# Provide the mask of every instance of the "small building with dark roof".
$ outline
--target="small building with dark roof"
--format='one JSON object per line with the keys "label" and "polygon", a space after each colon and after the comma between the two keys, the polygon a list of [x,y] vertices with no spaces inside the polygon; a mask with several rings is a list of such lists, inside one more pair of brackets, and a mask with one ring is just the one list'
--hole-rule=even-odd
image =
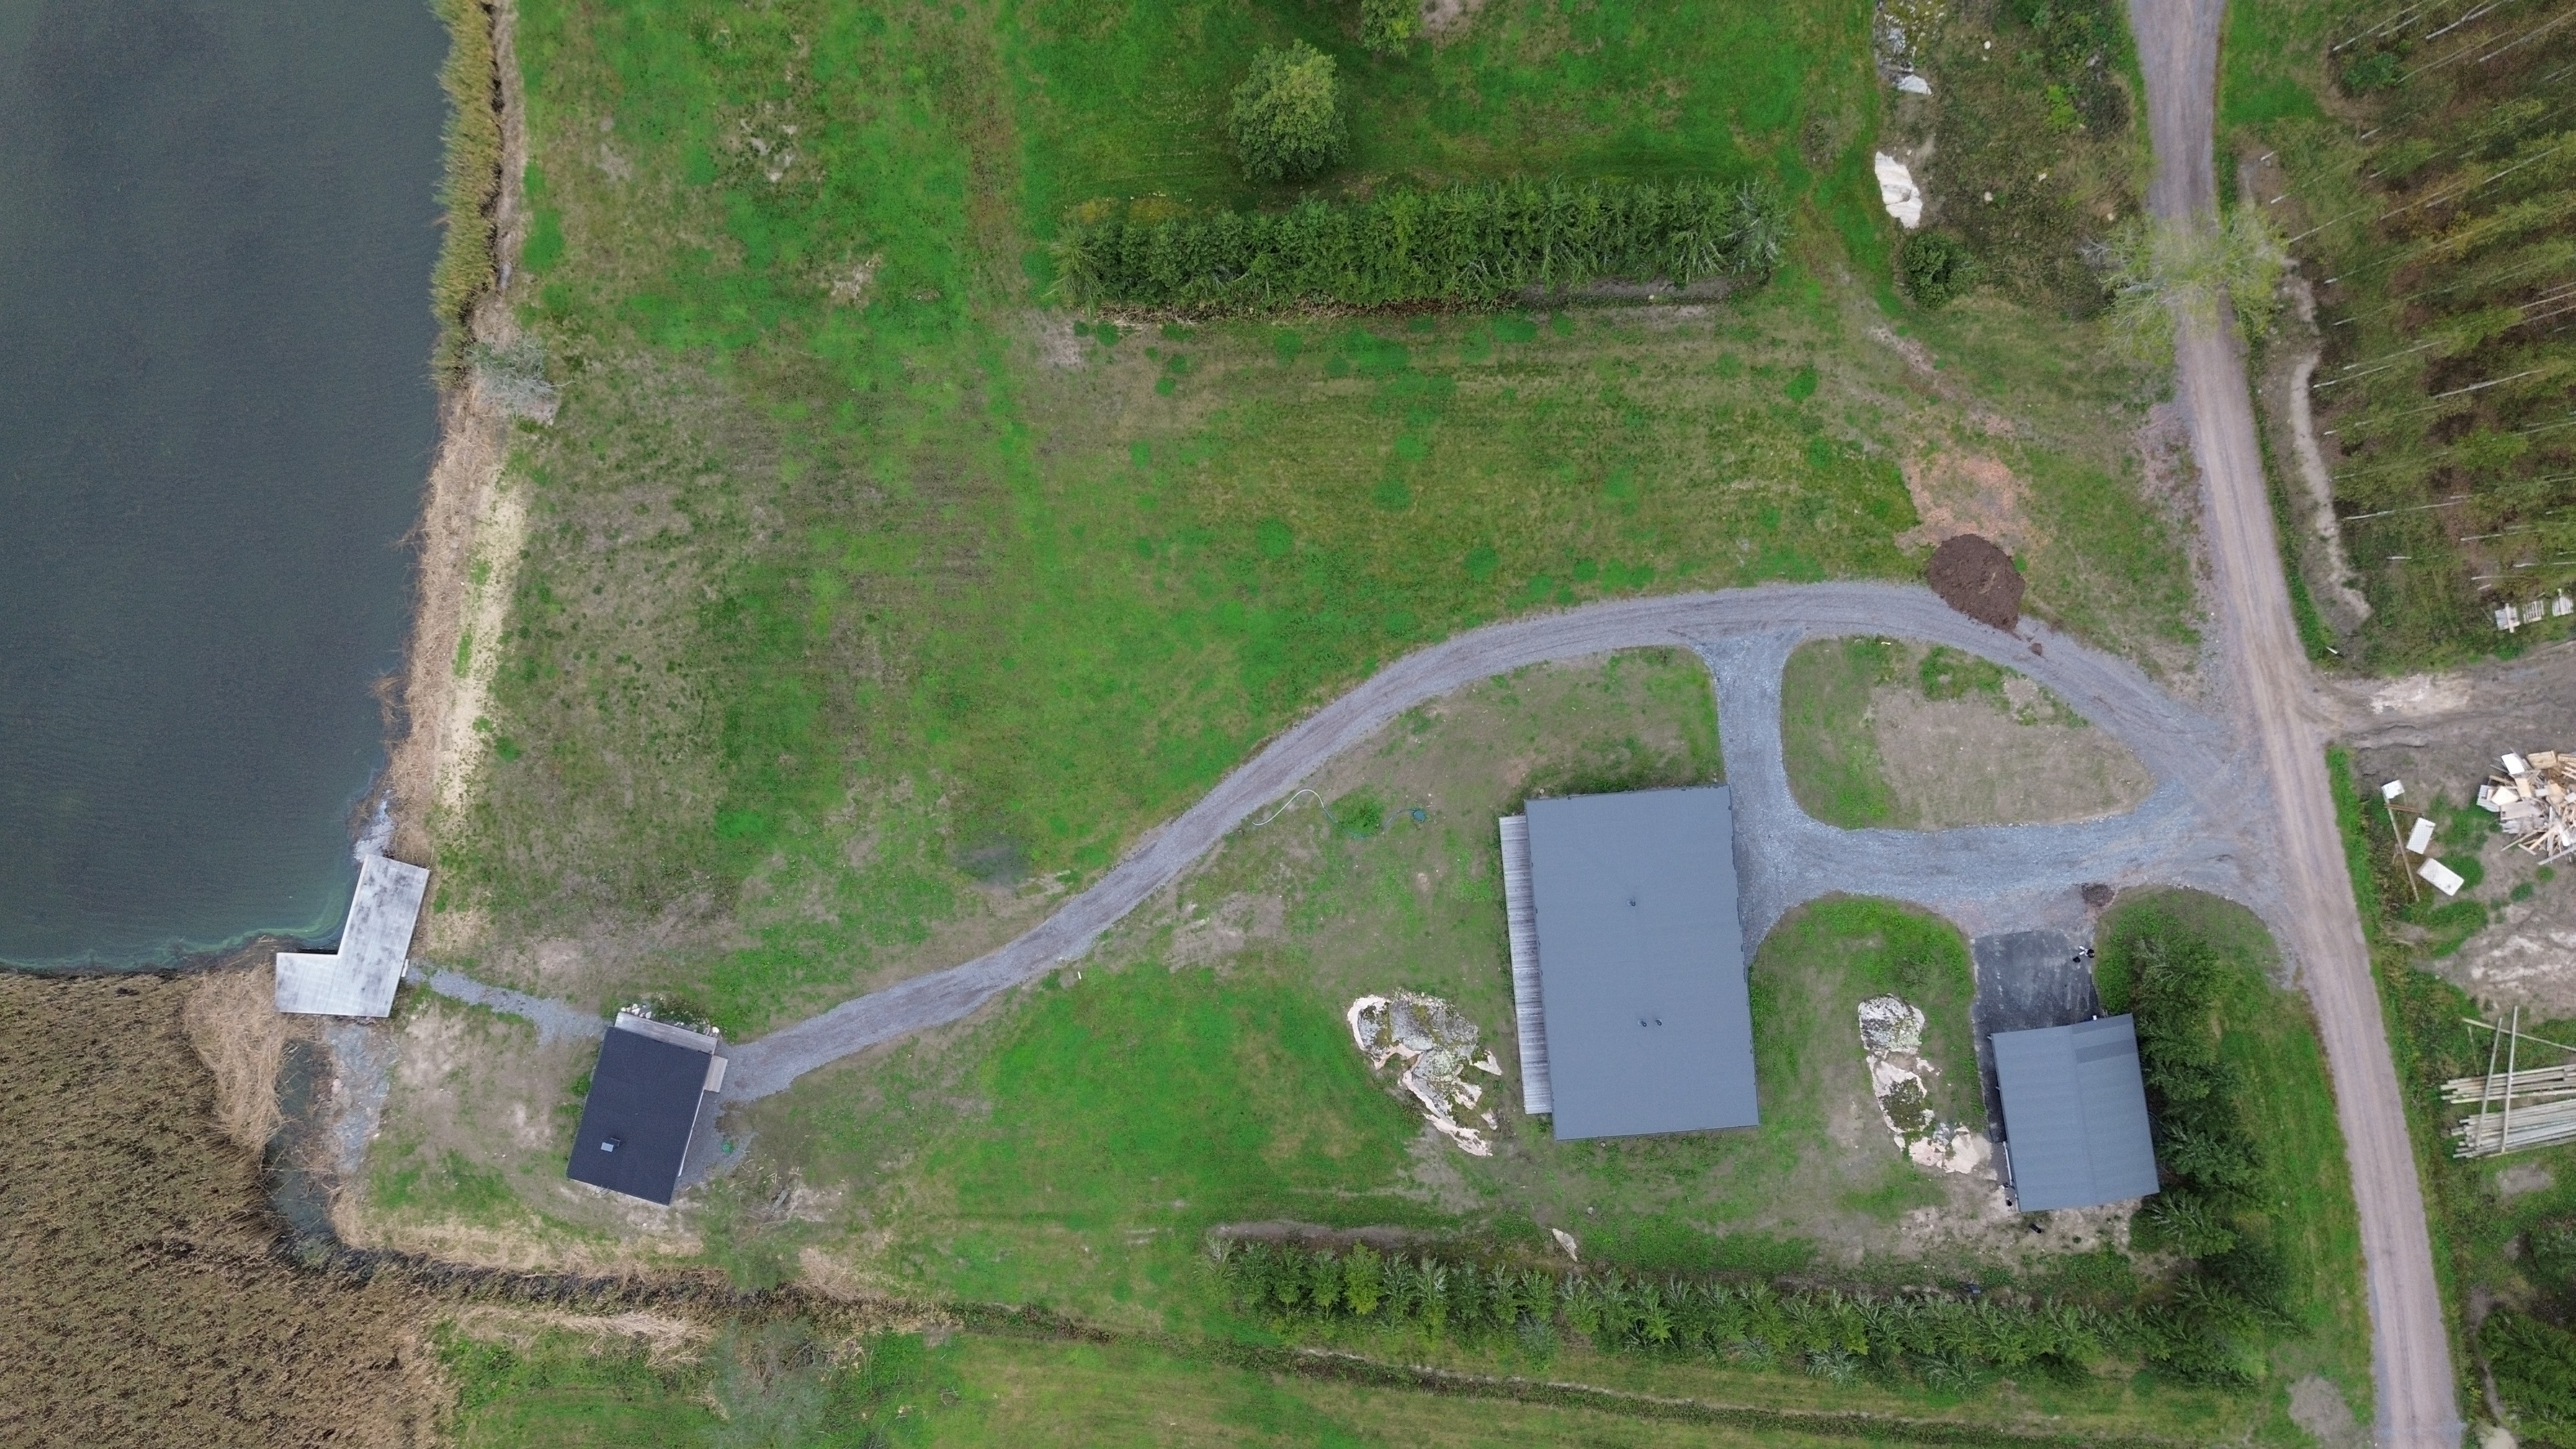
{"label": "small building with dark roof", "polygon": [[1526,1111],[1553,1114],[1553,1136],[1565,1140],[1753,1126],[1759,1121],[1745,952],[1738,909],[1730,792],[1714,786],[1528,801],[1526,815],[1502,821],[1506,894]]}
{"label": "small building with dark roof", "polygon": [[721,1089],[727,1060],[719,1038],[654,1020],[633,1012],[621,1012],[601,1044],[567,1172],[571,1179],[658,1204],[671,1203],[708,1097]]}
{"label": "small building with dark roof", "polygon": [[1995,1033],[1990,1040],[2002,1108],[2006,1158],[2015,1199],[2023,1212],[2094,1206],[2139,1198],[2158,1191],[2158,1179],[2133,1017],[2120,1015],[2049,1028]]}

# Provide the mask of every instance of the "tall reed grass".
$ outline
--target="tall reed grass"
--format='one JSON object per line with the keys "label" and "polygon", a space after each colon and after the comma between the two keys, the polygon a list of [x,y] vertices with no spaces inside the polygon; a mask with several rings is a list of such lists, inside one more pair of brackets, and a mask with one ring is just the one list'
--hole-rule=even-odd
{"label": "tall reed grass", "polygon": [[492,11],[480,0],[431,0],[432,7],[450,34],[450,48],[439,78],[451,106],[444,136],[445,162],[440,194],[446,230],[431,282],[432,307],[440,325],[434,365],[441,381],[454,381],[467,370],[470,339],[469,312],[496,280],[496,234],[494,212],[501,180],[502,137]]}

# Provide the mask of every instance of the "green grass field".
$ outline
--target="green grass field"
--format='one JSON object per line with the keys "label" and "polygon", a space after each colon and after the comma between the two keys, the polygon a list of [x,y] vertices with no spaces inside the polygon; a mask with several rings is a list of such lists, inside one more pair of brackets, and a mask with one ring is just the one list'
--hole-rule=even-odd
{"label": "green grass field", "polygon": [[1784,762],[1798,804],[1813,818],[1848,830],[1891,824],[1898,808],[1866,719],[1873,687],[1892,678],[1898,650],[1885,641],[1856,638],[1809,643],[1792,654],[1782,680],[1782,731]]}
{"label": "green grass field", "polygon": [[[1693,118],[1664,138],[1717,169],[1759,163],[1806,188],[1795,264],[1750,299],[1702,307],[1141,327],[1045,312],[1023,261],[1061,197],[1123,184],[1076,153],[1165,157],[1132,136],[1198,124],[1088,88],[1128,86],[1200,106],[1142,76],[1214,73],[1244,27],[1320,25],[1307,11],[903,12],[788,4],[747,14],[546,0],[523,14],[537,220],[512,291],[563,393],[557,423],[520,432],[510,474],[533,514],[513,610],[492,701],[487,789],[438,831],[442,912],[471,912],[460,959],[500,981],[600,1001],[676,989],[743,1034],[964,954],[1089,878],[1288,720],[1405,650],[1489,618],[1625,593],[1791,579],[1906,576],[1921,558],[1901,463],[1928,437],[2003,449],[2046,546],[2031,557],[2034,604],[2143,657],[2191,635],[2173,541],[2134,500],[2138,377],[2098,358],[2085,328],[1988,303],[1892,322],[1820,217],[1865,180],[1845,166],[1798,181],[1810,133],[1858,147],[1869,91],[1858,10],[1786,22],[1762,6],[1706,3],[1669,20],[1497,0],[1458,43],[1355,68],[1363,125],[1422,168],[1549,164],[1594,173],[1625,169],[1650,104]],[[539,963],[541,942],[610,935],[627,944],[568,969]],[[1933,371],[1906,359],[1890,326],[1927,338]],[[1616,92],[1590,109],[1563,101],[1571,86]],[[1983,442],[2002,407],[2016,436]]]}
{"label": "green grass field", "polygon": [[[460,1390],[459,1449],[608,1445],[655,1449],[757,1445],[770,1449],[891,1449],[895,1446],[1148,1445],[1485,1446],[1540,1443],[1642,1449],[1689,1445],[1741,1449],[1801,1449],[1856,1441],[1844,1434],[1801,1432],[1792,1412],[1761,1405],[1710,1410],[1689,1404],[1583,1405],[1523,1384],[1524,1400],[1289,1375],[1239,1363],[1224,1347],[1193,1355],[1162,1344],[1066,1342],[1022,1337],[880,1335],[840,1341],[807,1338],[794,1325],[730,1329],[695,1354],[656,1360],[607,1332],[561,1331],[509,1339],[444,1330],[441,1360]],[[2007,1443],[1966,1424],[1948,1424],[1943,1443]]]}

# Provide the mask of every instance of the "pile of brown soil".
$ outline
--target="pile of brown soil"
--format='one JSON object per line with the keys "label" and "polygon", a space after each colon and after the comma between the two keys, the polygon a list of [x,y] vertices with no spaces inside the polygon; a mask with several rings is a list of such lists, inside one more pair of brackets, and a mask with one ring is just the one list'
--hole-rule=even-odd
{"label": "pile of brown soil", "polygon": [[1928,584],[1952,608],[2007,632],[2016,628],[2025,585],[2009,554],[1993,542],[1975,534],[1960,534],[1943,541],[1935,551],[1928,569]]}
{"label": "pile of brown soil", "polygon": [[10,1325],[8,1352],[0,1355],[0,1444],[409,1445],[435,1441],[443,1398],[424,1332],[427,1304],[416,1288],[392,1279],[303,1271],[270,1253],[280,1225],[264,1199],[258,1160],[226,1136],[213,1077],[190,1043],[187,1005],[211,978],[37,978],[0,972],[0,1128],[12,1150],[0,1183],[0,1322]]}

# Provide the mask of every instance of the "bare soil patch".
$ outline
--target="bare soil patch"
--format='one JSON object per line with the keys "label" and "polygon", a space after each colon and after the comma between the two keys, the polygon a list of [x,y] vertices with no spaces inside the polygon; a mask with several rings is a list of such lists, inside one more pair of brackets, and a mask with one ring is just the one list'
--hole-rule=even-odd
{"label": "bare soil patch", "polygon": [[2039,717],[2041,688],[2016,675],[2005,688],[2029,696],[2027,706],[1982,695],[1940,701],[1899,685],[1873,691],[1870,725],[1887,779],[1904,819],[1917,829],[1940,829],[1964,825],[2057,823],[2122,813],[2141,804],[2154,789],[2153,778],[2127,747],[2105,732],[2057,717]]}
{"label": "bare soil patch", "polygon": [[1985,454],[1956,450],[1921,452],[1906,459],[1901,470],[1921,523],[1897,538],[1901,547],[1937,546],[1963,534],[1997,542],[2006,552],[2028,552],[2038,538],[2024,511],[2023,485],[2006,464]]}

